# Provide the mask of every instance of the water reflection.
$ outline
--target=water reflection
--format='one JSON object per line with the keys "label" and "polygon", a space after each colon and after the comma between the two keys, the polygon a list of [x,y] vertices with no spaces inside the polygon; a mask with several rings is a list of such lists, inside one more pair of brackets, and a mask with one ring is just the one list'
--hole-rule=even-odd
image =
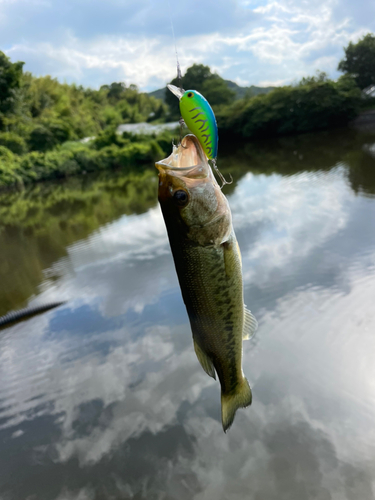
{"label": "water reflection", "polygon": [[132,172],[126,175],[114,174],[110,177],[73,179],[63,182],[37,185],[21,193],[15,192],[4,193],[0,197],[0,227],[1,249],[0,272],[1,279],[0,294],[0,315],[23,306],[29,297],[38,292],[38,286],[47,276],[50,281],[55,281],[61,276],[57,268],[60,264],[59,260],[67,255],[67,247],[78,240],[82,240],[99,228],[124,214],[141,214],[156,203],[155,196],[156,179],[151,171],[142,172],[140,168],[140,172]]}
{"label": "water reflection", "polygon": [[[339,144],[337,133],[299,138],[299,146],[288,143],[269,146],[275,162],[270,167],[265,144],[258,153],[250,152],[251,164],[246,166],[244,152],[223,160],[223,169],[232,167],[237,178],[228,194],[245,269],[245,300],[260,321],[258,337],[244,344],[244,368],[253,387],[254,401],[250,409],[240,410],[228,435],[221,432],[219,386],[202,371],[193,351],[189,324],[176,279],[163,221],[156,200],[156,172],[136,174],[130,183],[119,177],[90,181],[85,187],[52,186],[43,198],[35,193],[9,194],[2,206],[8,220],[2,230],[1,304],[14,306],[35,294],[34,302],[68,298],[67,305],[0,332],[0,498],[87,499],[115,498],[242,499],[372,499],[375,441],[371,431],[375,414],[375,370],[373,362],[375,315],[372,304],[375,293],[375,201],[371,194],[371,156],[365,146],[370,138],[350,134]],[[13,277],[11,263],[16,261],[20,279],[13,295],[7,288]],[[145,203],[134,210],[130,202],[145,187]],[[321,167],[297,158],[294,150],[311,159],[321,145],[317,160]],[[67,200],[61,210],[57,201],[62,193]],[[337,144],[325,153],[326,144]],[[314,150],[308,152],[308,138]]]}

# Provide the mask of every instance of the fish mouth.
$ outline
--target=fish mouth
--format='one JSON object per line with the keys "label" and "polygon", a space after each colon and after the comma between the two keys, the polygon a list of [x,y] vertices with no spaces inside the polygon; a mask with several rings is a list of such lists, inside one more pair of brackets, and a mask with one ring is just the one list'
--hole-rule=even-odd
{"label": "fish mouth", "polygon": [[166,170],[170,170],[187,171],[198,166],[207,166],[208,162],[207,158],[199,141],[193,134],[187,134],[178,146],[173,145],[172,154],[168,157],[155,163],[156,168]]}

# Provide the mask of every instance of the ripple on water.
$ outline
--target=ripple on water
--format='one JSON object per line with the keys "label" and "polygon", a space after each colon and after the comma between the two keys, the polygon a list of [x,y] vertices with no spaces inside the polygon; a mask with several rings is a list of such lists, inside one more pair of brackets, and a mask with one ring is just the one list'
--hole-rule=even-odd
{"label": "ripple on water", "polygon": [[[46,302],[66,296],[67,305],[0,332],[0,497],[22,499],[32,496],[49,499],[78,498],[210,498],[293,498],[373,499],[375,391],[374,379],[375,317],[375,200],[372,194],[371,169],[366,160],[352,168],[333,139],[325,151],[323,139],[309,156],[322,164],[312,164],[301,137],[298,147],[284,151],[283,164],[270,172],[269,156],[260,167],[249,161],[257,173],[250,172],[247,164],[229,196],[236,232],[242,252],[246,303],[260,322],[256,336],[244,345],[243,367],[253,389],[253,406],[239,411],[231,431],[224,436],[220,422],[220,392],[218,384],[202,371],[193,351],[190,328],[178,285],[160,210],[150,203],[140,215],[124,212],[88,233],[83,222],[90,208],[82,206],[73,242],[50,221],[41,227],[44,253],[24,257],[28,287],[31,269],[37,269],[31,294]],[[295,149],[304,159],[299,161],[310,171],[297,171]],[[130,194],[120,192],[113,204],[120,206]],[[40,248],[39,235],[28,240],[29,248]],[[10,245],[10,254],[22,244],[22,238]],[[48,227],[55,228],[49,236]]]}

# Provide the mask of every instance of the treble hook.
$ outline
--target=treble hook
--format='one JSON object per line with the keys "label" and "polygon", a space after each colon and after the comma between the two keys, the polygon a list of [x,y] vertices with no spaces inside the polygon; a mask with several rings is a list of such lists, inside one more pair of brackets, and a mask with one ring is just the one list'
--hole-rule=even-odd
{"label": "treble hook", "polygon": [[232,184],[233,180],[233,179],[230,173],[229,175],[230,177],[230,181],[227,181],[223,175],[221,173],[218,168],[216,164],[216,158],[212,160],[211,159],[214,168],[218,176],[222,183],[220,187],[221,190],[225,185],[227,185]]}

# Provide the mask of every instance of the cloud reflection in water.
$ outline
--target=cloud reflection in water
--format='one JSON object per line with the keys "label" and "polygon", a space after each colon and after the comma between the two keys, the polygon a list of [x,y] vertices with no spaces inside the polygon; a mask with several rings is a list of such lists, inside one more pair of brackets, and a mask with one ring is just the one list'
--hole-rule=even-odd
{"label": "cloud reflection in water", "polygon": [[375,200],[354,195],[347,184],[341,166],[327,173],[299,174],[289,177],[246,174],[229,199],[243,256],[246,302],[260,321],[258,336],[244,345],[244,369],[255,391],[252,407],[239,411],[232,429],[226,436],[221,431],[219,386],[202,371],[193,351],[190,329],[178,286],[161,213],[157,207],[140,216],[125,216],[86,239],[68,248],[68,271],[61,265],[61,278],[42,293],[41,299],[70,298],[66,306],[6,330],[0,338],[0,438],[4,444],[0,452],[0,496],[12,492],[9,498],[101,498],[113,495],[118,498],[241,499],[332,499],[373,498],[373,481],[375,437],[372,432],[375,409],[374,372],[371,356],[374,346],[375,315],[370,305],[375,289]]}

